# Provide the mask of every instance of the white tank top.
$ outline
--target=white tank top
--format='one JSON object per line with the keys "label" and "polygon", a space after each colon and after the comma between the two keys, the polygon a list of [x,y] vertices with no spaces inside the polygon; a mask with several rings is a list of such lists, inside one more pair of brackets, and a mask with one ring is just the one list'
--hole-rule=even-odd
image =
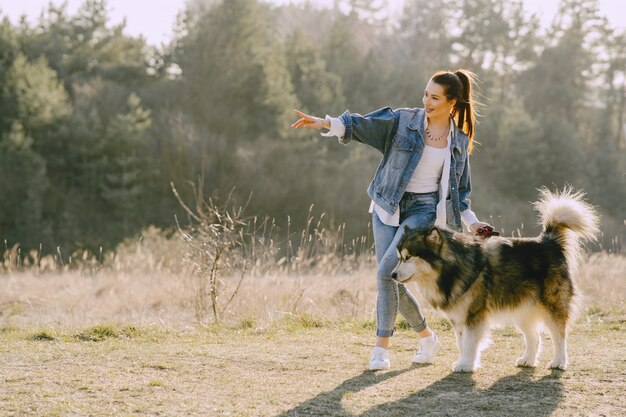
{"label": "white tank top", "polygon": [[449,151],[449,147],[439,148],[425,145],[422,155],[410,179],[406,189],[407,192],[418,193],[426,193],[438,191],[440,181],[444,165],[446,155]]}

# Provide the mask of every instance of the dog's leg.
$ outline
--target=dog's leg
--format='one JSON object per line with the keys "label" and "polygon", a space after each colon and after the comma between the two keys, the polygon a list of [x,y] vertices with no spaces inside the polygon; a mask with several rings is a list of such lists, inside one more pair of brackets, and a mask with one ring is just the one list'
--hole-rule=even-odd
{"label": "dog's leg", "polygon": [[488,322],[482,321],[471,327],[469,326],[465,326],[462,332],[461,339],[461,353],[458,361],[452,365],[452,372],[472,372],[480,366],[480,344],[485,335],[488,328]]}
{"label": "dog's leg", "polygon": [[537,361],[541,346],[541,336],[538,329],[538,324],[533,317],[525,319],[521,318],[517,321],[517,325],[520,331],[523,333],[526,347],[523,356],[517,359],[516,365],[522,367],[533,367],[537,366]]}
{"label": "dog's leg", "polygon": [[566,322],[558,322],[552,318],[548,318],[545,323],[553,341],[555,352],[554,357],[548,366],[548,368],[566,370],[568,362],[566,337],[567,333]]}
{"label": "dog's leg", "polygon": [[465,326],[462,326],[457,323],[453,322],[452,324],[453,326],[454,332],[456,339],[457,348],[460,355],[462,355],[462,338],[464,327]]}

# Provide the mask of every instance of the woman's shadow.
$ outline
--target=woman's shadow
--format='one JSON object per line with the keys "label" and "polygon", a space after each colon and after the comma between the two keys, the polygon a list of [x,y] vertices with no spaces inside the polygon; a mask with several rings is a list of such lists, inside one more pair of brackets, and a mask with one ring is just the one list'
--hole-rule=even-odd
{"label": "woman's shadow", "polygon": [[[560,379],[561,371],[554,371],[538,379],[532,378],[536,370],[522,367],[516,374],[501,378],[485,390],[477,388],[471,374],[450,374],[428,386],[404,398],[376,406],[359,415],[359,417],[374,416],[460,416],[489,416],[524,415],[538,417],[551,415],[563,398],[563,387]],[[356,416],[343,409],[341,402],[345,394],[354,393],[394,377],[415,368],[411,367],[401,370],[388,372],[380,374],[368,371],[345,381],[333,390],[318,395],[281,414],[276,417],[315,416]]]}

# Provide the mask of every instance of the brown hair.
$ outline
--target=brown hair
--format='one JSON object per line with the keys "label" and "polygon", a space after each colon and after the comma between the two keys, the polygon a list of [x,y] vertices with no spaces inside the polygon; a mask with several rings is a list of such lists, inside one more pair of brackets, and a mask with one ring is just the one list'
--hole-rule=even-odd
{"label": "brown hair", "polygon": [[474,127],[476,123],[476,100],[474,96],[474,88],[477,77],[473,72],[464,69],[460,69],[454,72],[446,71],[439,71],[432,76],[431,80],[444,88],[445,94],[448,100],[457,99],[451,114],[457,125],[469,138],[469,144],[468,151],[470,154],[473,148]]}

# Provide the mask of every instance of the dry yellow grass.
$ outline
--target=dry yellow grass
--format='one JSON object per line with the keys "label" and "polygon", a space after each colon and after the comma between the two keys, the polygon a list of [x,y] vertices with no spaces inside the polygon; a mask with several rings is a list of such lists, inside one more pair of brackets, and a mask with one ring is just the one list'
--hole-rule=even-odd
{"label": "dry yellow grass", "polygon": [[613,308],[626,309],[626,256],[607,253],[603,252],[591,255],[587,261],[582,265],[579,285],[583,298],[584,302],[587,306],[602,309]]}
{"label": "dry yellow grass", "polygon": [[[426,309],[445,346],[434,365],[422,367],[409,365],[418,338],[400,324],[392,346],[392,370],[376,374],[365,371],[373,340],[375,292],[374,263],[365,257],[356,267],[328,273],[319,270],[279,269],[263,275],[251,270],[223,316],[224,325],[212,325],[210,314],[200,323],[195,312],[198,282],[185,264],[179,243],[156,239],[125,247],[100,268],[75,271],[70,268],[44,273],[32,267],[20,272],[10,269],[0,275],[0,415],[52,415],[333,416],[457,416],[533,416],[626,415],[621,397],[626,386],[626,256],[593,253],[581,268],[580,287],[585,297],[582,313],[569,338],[571,366],[567,372],[517,369],[512,365],[522,350],[522,338],[509,328],[496,330],[493,344],[483,355],[483,368],[472,376],[449,373],[457,352],[449,326],[436,312]],[[222,295],[227,298],[236,288],[238,276],[223,276]],[[545,366],[553,348],[547,340],[541,363]]]}
{"label": "dry yellow grass", "polygon": [[[188,326],[212,324],[210,315],[199,324],[195,315],[194,304],[197,293],[197,279],[183,266],[165,268],[155,255],[144,248],[144,252],[134,249],[132,254],[120,254],[110,267],[94,272],[56,272],[40,274],[33,271],[0,274],[0,324],[23,327],[33,325],[62,325],[75,326],[114,322],[133,325]],[[360,319],[374,319],[376,286],[373,260],[352,271],[327,274],[313,272],[298,274],[291,272],[246,276],[237,294],[223,315],[226,324],[237,325],[244,323],[256,326],[266,326],[287,316],[307,314],[322,320],[333,321],[345,318]],[[579,284],[583,298],[583,313],[615,310],[626,311],[626,256],[597,253],[590,256],[581,269]],[[223,297],[229,297],[235,289],[238,277],[224,277]],[[419,297],[418,289],[409,283],[413,291]],[[429,314],[435,314],[422,302]]]}
{"label": "dry yellow grass", "polygon": [[[434,365],[418,366],[409,364],[418,340],[412,330],[397,331],[391,350],[392,370],[375,373],[365,370],[372,342],[371,331],[363,322],[347,322],[319,327],[309,321],[278,322],[264,330],[215,328],[188,330],[139,329],[104,326],[88,329],[39,329],[5,330],[0,333],[0,415],[48,416],[85,415],[294,416],[510,416],[623,416],[626,412],[622,397],[626,382],[626,341],[624,320],[605,318],[575,325],[570,338],[571,366],[566,372],[516,368],[513,361],[522,351],[521,337],[507,329],[495,331],[493,344],[483,355],[483,368],[472,375],[451,374],[450,365],[457,355],[452,335],[443,322],[434,321],[444,346]],[[547,343],[540,364],[545,365],[552,352],[551,344]]]}

